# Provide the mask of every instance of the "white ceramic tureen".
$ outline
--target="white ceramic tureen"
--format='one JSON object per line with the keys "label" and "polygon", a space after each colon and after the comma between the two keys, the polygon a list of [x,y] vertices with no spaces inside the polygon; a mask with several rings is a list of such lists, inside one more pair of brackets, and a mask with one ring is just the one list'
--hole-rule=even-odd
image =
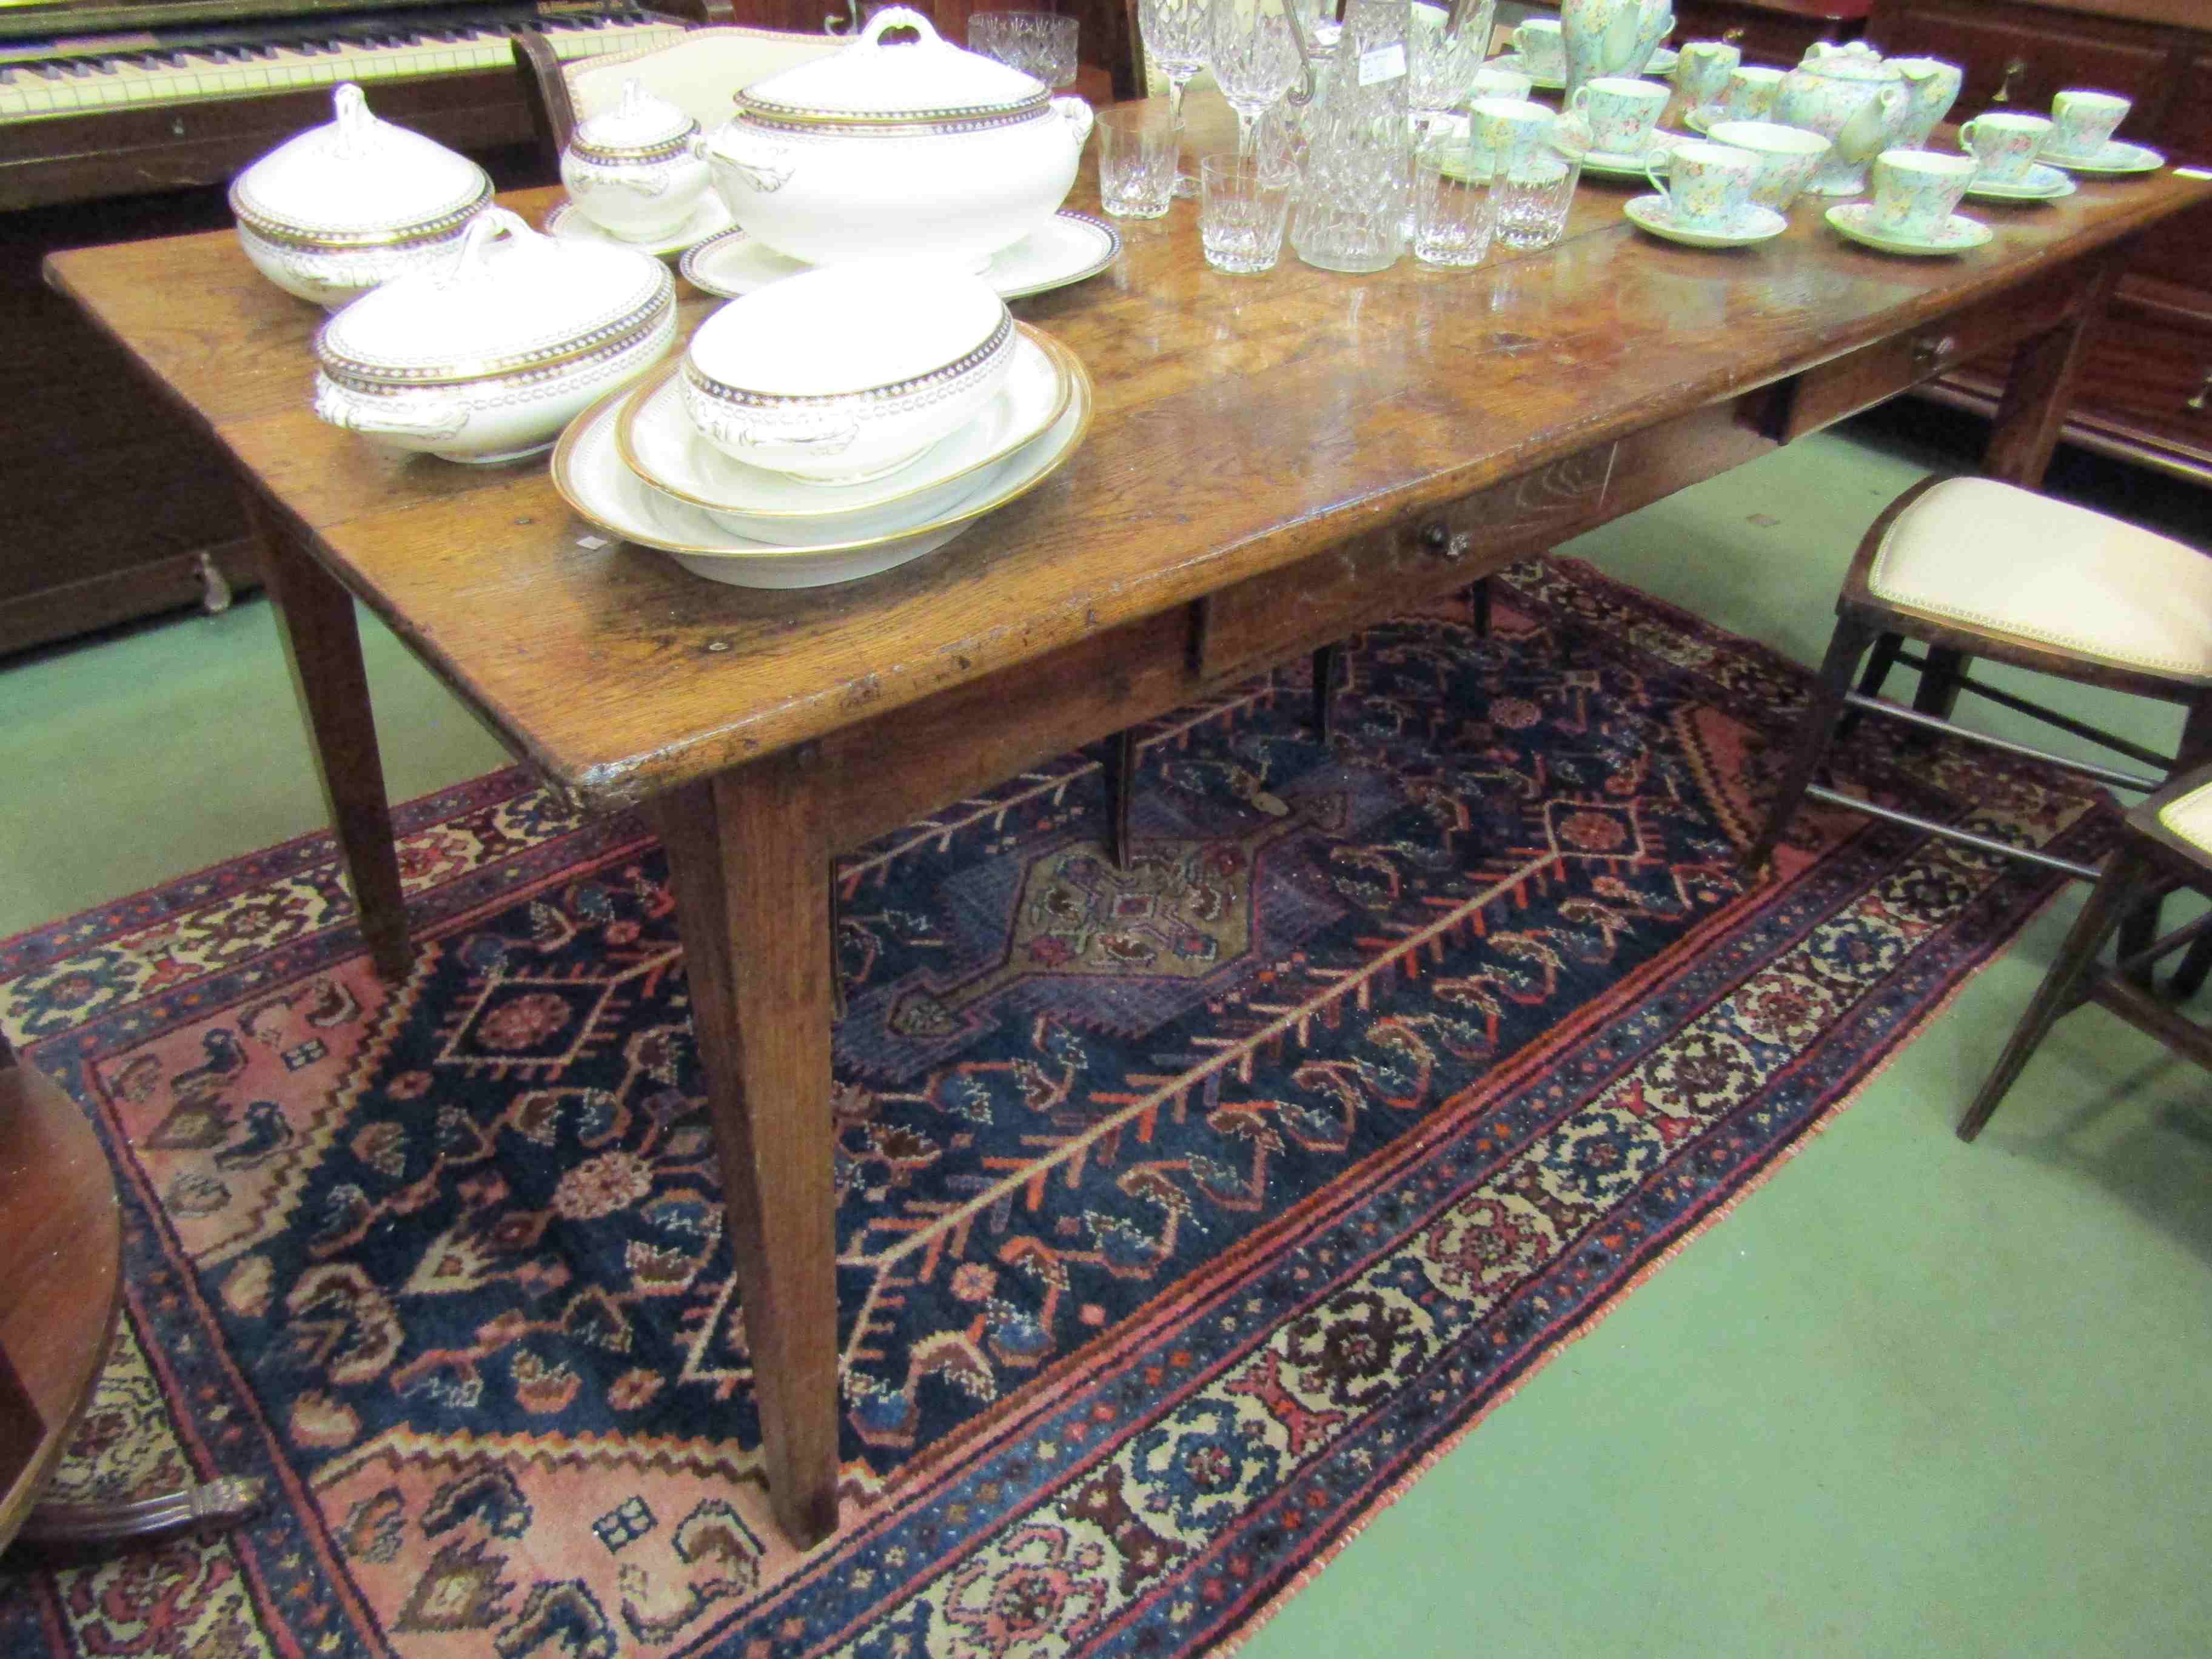
{"label": "white ceramic tureen", "polygon": [[492,199],[492,181],[477,164],[424,137],[375,118],[357,86],[346,82],[335,88],[335,120],[295,136],[247,167],[229,187],[229,202],[245,252],[258,270],[287,292],[334,309],[397,275],[448,260],[463,231]]}
{"label": "white ceramic tureen", "polygon": [[580,123],[562,156],[561,177],[576,209],[599,228],[626,240],[650,241],[672,234],[685,223],[709,185],[696,123],[676,105],[651,93],[641,80],[626,81],[617,105]]}
{"label": "white ceramic tureen", "polygon": [[[1019,240],[1056,212],[1073,182],[1091,121],[1089,106],[1012,68],[945,43],[921,14],[894,6],[877,14],[851,47],[775,74],[738,92],[735,114],[708,140],[707,158],[714,183],[739,227],[781,254],[815,265],[885,255],[936,254],[979,270],[994,253]],[[911,44],[882,44],[887,28],[914,27],[921,38]]]}
{"label": "white ceramic tureen", "polygon": [[609,389],[638,374],[668,351],[675,338],[674,282],[664,264],[645,252],[610,245],[560,241],[532,231],[514,213],[493,208],[470,226],[457,252],[444,267],[398,277],[332,317],[315,337],[315,412],[324,420],[392,445],[466,463],[504,460],[550,446],[568,420]]}
{"label": "white ceramic tureen", "polygon": [[707,440],[738,460],[824,484],[859,482],[896,470],[980,413],[1003,384],[1014,361],[1018,337],[1004,301],[982,279],[945,260],[925,258],[852,262],[787,277],[723,307],[700,325],[687,348],[680,376],[683,405]]}

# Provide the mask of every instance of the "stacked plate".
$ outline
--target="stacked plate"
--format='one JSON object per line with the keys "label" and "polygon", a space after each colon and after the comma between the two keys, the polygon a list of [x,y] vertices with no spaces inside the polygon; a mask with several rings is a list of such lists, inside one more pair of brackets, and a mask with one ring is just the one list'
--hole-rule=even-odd
{"label": "stacked plate", "polygon": [[[575,512],[616,535],[669,553],[695,574],[742,587],[796,588],[848,581],[890,568],[943,546],[979,519],[1042,483],[1074,453],[1091,422],[1093,388],[1079,361],[1056,340],[1005,317],[1003,301],[982,289],[997,318],[978,311],[971,276],[835,267],[732,302],[702,324],[684,358],[599,401],[568,427],[552,459],[554,483]],[[932,337],[955,356],[934,362]]]}

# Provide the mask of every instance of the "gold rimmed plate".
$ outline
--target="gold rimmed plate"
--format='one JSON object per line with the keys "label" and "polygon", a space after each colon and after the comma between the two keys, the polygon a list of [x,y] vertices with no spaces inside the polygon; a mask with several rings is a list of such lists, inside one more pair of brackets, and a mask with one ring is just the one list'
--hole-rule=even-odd
{"label": "gold rimmed plate", "polygon": [[684,407],[675,363],[658,371],[636,387],[617,416],[617,447],[629,469],[656,489],[713,515],[723,528],[750,538],[795,546],[843,542],[930,520],[961,500],[982,473],[1050,428],[1073,397],[1073,373],[1035,330],[1020,325],[1006,381],[980,413],[910,463],[884,477],[848,485],[823,485],[744,464],[720,450],[700,434]]}
{"label": "gold rimmed plate", "polygon": [[703,510],[653,489],[625,465],[614,438],[617,422],[633,386],[612,392],[575,418],[564,432],[551,458],[551,477],[557,491],[577,514],[617,537],[671,554],[694,574],[733,586],[787,590],[853,580],[916,559],[953,539],[979,518],[1032,490],[1065,464],[1087,434],[1095,403],[1091,384],[1079,359],[1057,341],[1040,333],[1038,340],[1066,366],[1073,388],[1067,405],[1047,430],[977,476],[975,488],[955,505],[930,519],[919,518],[889,533],[807,547],[781,545],[731,532]]}

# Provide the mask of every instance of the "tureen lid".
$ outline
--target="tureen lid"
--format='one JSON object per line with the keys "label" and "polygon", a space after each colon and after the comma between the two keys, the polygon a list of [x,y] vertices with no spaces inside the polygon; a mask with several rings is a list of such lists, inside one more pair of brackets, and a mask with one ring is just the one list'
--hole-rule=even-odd
{"label": "tureen lid", "polygon": [[[1018,70],[951,45],[939,37],[929,20],[919,12],[894,5],[877,13],[850,48],[789,68],[742,89],[735,95],[738,110],[745,116],[777,123],[817,126],[869,126],[1000,121],[1048,108],[1051,88]],[[921,38],[912,44],[881,44],[880,38],[888,28],[914,27]]]}
{"label": "tureen lid", "polygon": [[492,195],[491,180],[477,164],[422,136],[375,118],[358,86],[348,82],[335,88],[335,120],[295,136],[243,170],[229,187],[229,203],[237,220],[266,239],[312,246],[345,247],[383,245],[443,234],[475,213]]}
{"label": "tureen lid", "polygon": [[913,255],[851,261],[787,276],[720,307],[695,331],[684,360],[693,380],[726,396],[812,398],[899,389],[988,355],[1012,328],[1006,304],[990,284],[948,259]]}
{"label": "tureen lid", "polygon": [[697,124],[677,105],[652,93],[640,79],[625,80],[617,104],[580,122],[571,138],[570,149],[581,156],[634,157],[681,147],[697,130]]}
{"label": "tureen lid", "polygon": [[462,383],[565,362],[624,343],[651,330],[674,305],[673,280],[662,263],[641,251],[604,244],[556,240],[531,230],[518,216],[493,207],[469,226],[451,263],[396,277],[333,315],[317,334],[313,348],[319,362],[335,379],[378,387]]}
{"label": "tureen lid", "polygon": [[1814,42],[1805,52],[1799,67],[1811,73],[1844,80],[1864,81],[1895,81],[1903,79],[1901,72],[1864,41],[1855,40],[1839,46],[1830,42]]}

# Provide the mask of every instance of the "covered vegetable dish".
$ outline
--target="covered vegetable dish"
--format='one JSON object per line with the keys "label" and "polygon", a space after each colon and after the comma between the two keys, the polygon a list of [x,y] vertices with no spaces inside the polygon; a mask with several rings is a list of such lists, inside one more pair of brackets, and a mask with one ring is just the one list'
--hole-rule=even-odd
{"label": "covered vegetable dish", "polygon": [[[895,6],[876,14],[853,46],[773,75],[738,92],[734,115],[708,140],[706,155],[714,184],[740,228],[777,252],[805,264],[827,264],[868,257],[925,254],[950,258],[975,270],[1052,216],[1073,185],[1091,120],[1089,106],[1012,68],[944,42],[921,14]],[[883,44],[886,29],[912,27],[921,38],[913,44]]]}
{"label": "covered vegetable dish", "polygon": [[316,336],[315,413],[333,424],[404,448],[469,463],[507,459],[550,447],[568,420],[610,388],[634,377],[666,353],[675,339],[674,280],[662,263],[642,252],[607,244],[562,242],[532,231],[516,215],[495,207],[470,225],[455,255],[444,267],[397,278],[331,318]]}
{"label": "covered vegetable dish", "polygon": [[1017,337],[1006,306],[988,283],[941,259],[854,261],[783,279],[721,307],[696,330],[684,356],[680,396],[694,426],[716,447],[743,462],[820,483],[858,482],[897,469],[981,411],[1003,384],[1014,360]]}
{"label": "covered vegetable dish", "polygon": [[228,196],[243,249],[258,270],[285,291],[335,310],[394,276],[446,261],[470,222],[486,209],[494,192],[490,179],[477,164],[426,137],[376,118],[358,87],[349,82],[335,88],[335,119],[294,137],[245,169],[231,185]]}
{"label": "covered vegetable dish", "polygon": [[640,79],[626,80],[617,106],[582,121],[562,153],[560,173],[572,200],[586,218],[613,234],[646,242],[672,234],[686,222],[709,185],[706,166],[701,158],[697,125],[677,106],[652,94]]}

